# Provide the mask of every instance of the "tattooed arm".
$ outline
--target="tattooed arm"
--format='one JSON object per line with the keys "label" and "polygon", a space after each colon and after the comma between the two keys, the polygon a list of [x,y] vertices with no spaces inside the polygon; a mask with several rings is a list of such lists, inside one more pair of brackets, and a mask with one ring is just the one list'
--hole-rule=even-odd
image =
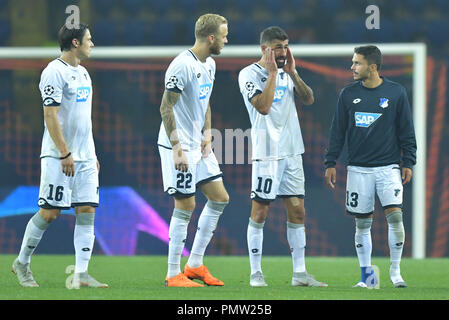
{"label": "tattooed arm", "polygon": [[184,172],[187,172],[188,168],[188,163],[187,158],[183,152],[178,136],[176,127],[176,123],[174,115],[173,108],[180,96],[180,93],[175,92],[167,90],[165,90],[162,100],[160,108],[161,117],[168,137],[172,146],[173,152],[173,157],[176,170]]}

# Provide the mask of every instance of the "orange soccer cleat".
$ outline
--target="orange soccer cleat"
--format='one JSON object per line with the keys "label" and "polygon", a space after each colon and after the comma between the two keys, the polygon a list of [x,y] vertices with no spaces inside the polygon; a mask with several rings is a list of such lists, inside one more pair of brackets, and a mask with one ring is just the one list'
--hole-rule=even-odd
{"label": "orange soccer cleat", "polygon": [[170,278],[166,278],[165,281],[165,286],[172,287],[204,287],[204,285],[200,284],[188,279],[183,273],[179,273],[178,275]]}
{"label": "orange soccer cleat", "polygon": [[184,275],[190,279],[197,279],[202,281],[206,284],[210,286],[224,286],[224,282],[212,276],[206,266],[202,265],[197,268],[193,268],[189,267],[186,263],[184,271]]}

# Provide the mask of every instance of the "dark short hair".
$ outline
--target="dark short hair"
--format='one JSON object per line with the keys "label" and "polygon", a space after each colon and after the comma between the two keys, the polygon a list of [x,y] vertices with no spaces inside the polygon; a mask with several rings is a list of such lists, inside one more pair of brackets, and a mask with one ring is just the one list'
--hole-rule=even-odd
{"label": "dark short hair", "polygon": [[282,40],[280,41],[288,40],[288,36],[286,32],[281,28],[277,26],[272,26],[263,30],[260,35],[260,44],[263,45],[261,44],[269,43],[275,40]]}
{"label": "dark short hair", "polygon": [[354,49],[354,53],[359,54],[364,56],[364,57],[368,62],[368,64],[376,64],[377,66],[377,70],[378,72],[381,68],[382,62],[382,56],[381,52],[377,46],[371,45],[367,45],[365,46],[361,46],[357,47]]}
{"label": "dark short hair", "polygon": [[82,38],[84,37],[86,30],[90,27],[86,24],[79,23],[79,28],[74,28],[70,29],[64,24],[60,29],[58,33],[58,40],[60,47],[61,51],[70,51],[73,46],[72,44],[72,40],[77,39],[82,45]]}

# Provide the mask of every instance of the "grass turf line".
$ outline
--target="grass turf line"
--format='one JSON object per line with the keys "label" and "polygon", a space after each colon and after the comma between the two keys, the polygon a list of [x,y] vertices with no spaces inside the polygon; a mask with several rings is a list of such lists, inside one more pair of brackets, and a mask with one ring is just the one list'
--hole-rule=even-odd
{"label": "grass turf line", "polygon": [[[11,272],[11,265],[16,256],[12,255],[0,255],[0,300],[28,299],[75,300],[93,299],[148,300],[372,300],[449,300],[449,259],[430,259],[416,260],[405,257],[401,265],[402,274],[409,287],[405,289],[394,289],[388,276],[389,264],[388,258],[373,258],[372,263],[380,268],[380,290],[371,290],[351,287],[359,280],[360,272],[357,257],[306,257],[307,270],[319,280],[328,283],[328,288],[291,287],[292,268],[291,257],[287,256],[278,257],[268,256],[262,258],[262,266],[268,287],[255,288],[249,287],[249,275],[250,271],[248,256],[207,256],[204,260],[212,274],[224,281],[225,287],[183,288],[169,288],[164,286],[168,259],[164,256],[94,256],[90,262],[89,273],[101,282],[109,283],[110,289],[94,289],[68,290],[65,286],[66,279],[71,275],[65,273],[67,266],[74,264],[74,255],[33,255],[31,266],[35,279],[39,284],[40,288],[24,288],[19,285],[16,278]],[[181,268],[185,265],[187,259],[183,258]]]}

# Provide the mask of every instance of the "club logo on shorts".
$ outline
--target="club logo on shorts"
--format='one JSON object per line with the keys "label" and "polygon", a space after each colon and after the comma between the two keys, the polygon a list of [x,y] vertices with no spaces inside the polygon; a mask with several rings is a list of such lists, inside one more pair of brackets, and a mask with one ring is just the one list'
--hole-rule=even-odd
{"label": "club logo on shorts", "polygon": [[175,188],[169,188],[167,191],[168,194],[171,195],[175,194],[177,191]]}
{"label": "club logo on shorts", "polygon": [[366,128],[371,126],[382,114],[380,113],[371,113],[359,112],[355,112],[355,123],[357,127],[361,127]]}
{"label": "club logo on shorts", "polygon": [[76,89],[76,93],[77,91],[76,102],[83,102],[87,101],[88,98],[90,94],[90,87],[80,87]]}
{"label": "club logo on shorts", "polygon": [[44,90],[45,95],[50,96],[55,92],[53,91],[55,91],[53,86],[49,85],[47,85],[46,87],[45,85],[43,92]]}
{"label": "club logo on shorts", "polygon": [[382,108],[387,108],[388,106],[389,99],[385,98],[380,98],[379,106]]}
{"label": "club logo on shorts", "polygon": [[206,98],[211,91],[212,85],[212,84],[208,83],[210,84],[204,84],[200,86],[199,99],[202,100]]}

